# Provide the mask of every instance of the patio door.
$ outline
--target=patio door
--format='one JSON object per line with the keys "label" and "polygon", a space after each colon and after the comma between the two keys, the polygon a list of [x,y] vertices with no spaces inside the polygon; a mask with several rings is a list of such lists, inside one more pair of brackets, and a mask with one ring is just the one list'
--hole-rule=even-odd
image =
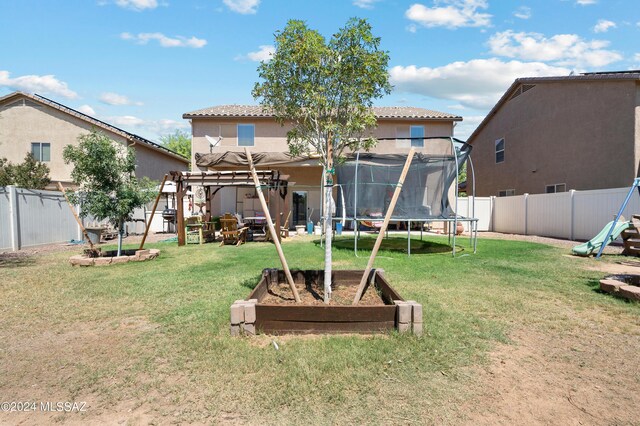
{"label": "patio door", "polygon": [[292,200],[292,221],[293,225],[306,225],[307,219],[307,207],[308,195],[307,191],[293,191]]}

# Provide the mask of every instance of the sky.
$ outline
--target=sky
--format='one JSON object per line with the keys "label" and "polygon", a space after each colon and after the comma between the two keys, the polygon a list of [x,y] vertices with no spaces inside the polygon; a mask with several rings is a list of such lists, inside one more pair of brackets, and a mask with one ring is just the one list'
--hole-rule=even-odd
{"label": "sky", "polygon": [[191,131],[188,121],[181,119],[183,113],[206,107],[225,104],[256,104],[250,93],[258,79],[257,70],[260,60],[268,60],[273,49],[274,33],[284,28],[289,19],[301,19],[328,39],[352,17],[367,18],[390,57],[389,72],[393,92],[374,103],[379,106],[409,106],[426,108],[462,116],[464,121],[455,127],[455,136],[465,140],[516,78],[588,72],[640,69],[640,0],[427,0],[421,1],[371,0],[0,0],[0,97],[17,90],[39,94],[154,141],[177,130]]}

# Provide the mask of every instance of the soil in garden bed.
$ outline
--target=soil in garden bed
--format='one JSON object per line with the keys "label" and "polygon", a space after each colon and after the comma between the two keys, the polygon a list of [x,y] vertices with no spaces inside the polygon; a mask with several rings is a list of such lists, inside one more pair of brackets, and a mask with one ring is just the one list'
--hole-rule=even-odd
{"label": "soil in garden bed", "polygon": [[[276,285],[269,283],[267,295],[258,302],[261,304],[294,304],[298,305],[294,300],[289,284],[286,282],[280,282]],[[346,283],[334,282],[332,286],[333,289],[329,306],[347,306],[352,305],[358,286],[359,282]],[[313,282],[309,284],[298,282],[296,286],[303,305],[326,305],[323,300],[324,296],[323,283]],[[368,286],[358,305],[361,306],[369,306],[386,305],[374,286]]]}

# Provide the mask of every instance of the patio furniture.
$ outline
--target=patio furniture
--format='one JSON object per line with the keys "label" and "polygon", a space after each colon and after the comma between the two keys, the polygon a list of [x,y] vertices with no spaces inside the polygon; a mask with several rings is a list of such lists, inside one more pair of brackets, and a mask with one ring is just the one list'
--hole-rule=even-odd
{"label": "patio furniture", "polygon": [[283,224],[280,228],[280,234],[282,238],[288,238],[289,236],[289,222],[291,215],[291,211],[289,211],[285,220]]}
{"label": "patio furniture", "polygon": [[237,218],[230,214],[231,213],[226,213],[221,219],[220,217],[222,242],[221,242],[220,246],[231,243],[238,246],[246,242],[247,237],[247,233],[248,227],[238,227]]}
{"label": "patio furniture", "polygon": [[186,244],[202,244],[206,242],[210,242],[215,240],[215,224],[212,222],[204,222],[201,216],[194,216],[185,218],[185,226]]}

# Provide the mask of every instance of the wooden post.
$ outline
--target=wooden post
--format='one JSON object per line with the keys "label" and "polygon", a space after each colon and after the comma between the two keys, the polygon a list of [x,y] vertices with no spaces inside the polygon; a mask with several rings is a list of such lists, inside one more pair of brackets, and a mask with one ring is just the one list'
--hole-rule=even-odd
{"label": "wooden post", "polygon": [[[269,230],[272,236],[277,235],[271,217],[268,207],[263,194],[257,174],[254,167],[251,154],[248,148],[245,147],[245,152],[257,193],[263,209]],[[280,259],[286,277],[288,281],[296,302],[300,303],[301,301],[300,297],[298,293],[281,246],[280,241],[277,237],[273,237],[273,241]]]}
{"label": "wooden post", "polygon": [[358,304],[363,292],[373,266],[374,261],[383,239],[394,209],[407,173],[415,152],[414,148],[411,148],[404,166],[402,172],[386,213],[385,218],[381,227],[366,268],[353,301],[354,305]]}
{"label": "wooden post", "polygon": [[64,188],[60,182],[58,180],[57,184],[59,189],[62,193],[69,206],[70,209],[79,226],[81,229],[84,236],[89,244],[92,251],[95,250],[94,246],[89,236],[80,219],[74,209],[67,196]]}
{"label": "wooden post", "polygon": [[174,220],[174,223],[177,228],[178,246],[184,246],[186,243],[186,237],[184,225],[184,211],[183,198],[186,192],[186,188],[183,189],[183,181],[179,179],[176,183],[176,201],[177,205],[176,212],[176,220]]}
{"label": "wooden post", "polygon": [[275,188],[274,194],[275,204],[275,225],[276,233],[275,238],[281,243],[281,231],[280,233],[281,225],[281,203],[279,193],[279,189]]}
{"label": "wooden post", "polygon": [[145,227],[145,232],[142,239],[141,243],[139,247],[139,251],[143,249],[150,227],[152,221],[160,198],[162,194],[163,189],[168,176],[169,175],[165,174],[160,187],[159,192],[155,200],[153,207],[152,212],[147,223]]}

